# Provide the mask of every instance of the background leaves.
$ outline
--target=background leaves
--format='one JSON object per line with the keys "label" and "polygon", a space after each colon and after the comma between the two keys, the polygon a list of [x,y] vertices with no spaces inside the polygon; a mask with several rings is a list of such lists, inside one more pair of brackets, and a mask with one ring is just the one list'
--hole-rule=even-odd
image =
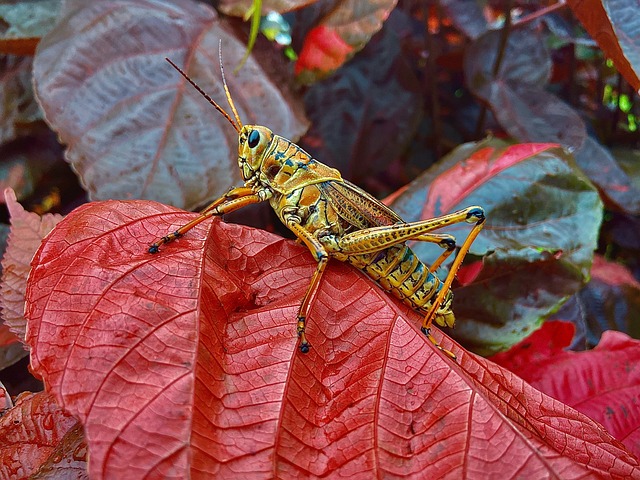
{"label": "background leaves", "polygon": [[502,33],[494,31],[487,32],[470,46],[465,55],[465,73],[468,85],[474,93],[490,105],[499,124],[514,138],[524,142],[558,142],[573,152],[577,162],[590,179],[605,192],[610,192],[604,197],[618,208],[636,214],[640,211],[640,192],[629,177],[617,164],[611,155],[595,140],[587,135],[587,127],[576,110],[553,94],[544,90],[550,76],[551,61],[550,54],[539,31],[524,29],[516,29],[509,35],[500,68],[496,74],[491,69],[496,63],[495,53],[499,48]]}
{"label": "background leaves", "polygon": [[387,168],[389,160],[399,156],[415,133],[422,112],[420,102],[422,90],[414,73],[401,55],[398,34],[391,28],[387,28],[356,58],[334,75],[308,89],[305,96],[305,104],[312,126],[304,138],[304,143],[322,162],[339,169],[343,175],[362,185],[375,181],[376,175]]}
{"label": "background leaves", "polygon": [[617,330],[626,332],[634,338],[640,337],[639,326],[637,319],[640,314],[640,285],[628,269],[619,264],[607,261],[600,255],[595,255],[591,272],[591,281],[571,298],[554,317],[560,319],[571,321],[576,327],[577,331],[571,343],[573,348],[579,350],[596,347],[604,331],[611,330]]}
{"label": "background leaves", "polygon": [[[34,67],[35,84],[39,99],[50,122],[68,148],[66,155],[92,198],[150,198],[190,209],[220,195],[239,180],[235,159],[237,133],[164,59],[169,56],[216,99],[224,98],[216,51],[220,40],[230,58],[241,56],[244,45],[221,26],[214,11],[201,4],[190,2],[175,4],[147,1],[143,2],[104,2],[91,4],[88,8],[69,9],[57,28],[40,43]],[[270,126],[285,136],[295,139],[305,131],[306,124],[300,108],[285,100],[276,84],[270,82],[254,59],[249,59],[240,76],[229,77],[229,86],[235,97],[241,118],[246,123],[262,122],[271,117]]]}
{"label": "background leaves", "polygon": [[8,328],[16,336],[16,340],[24,341],[26,333],[26,321],[24,317],[25,301],[25,294],[31,259],[37,250],[42,240],[63,217],[57,214],[48,214],[42,217],[30,212],[26,212],[16,200],[15,193],[8,188],[4,193],[5,200],[11,215],[12,229],[8,243],[8,247],[4,254],[2,261],[2,293],[0,299],[4,321],[3,328]]}
{"label": "background leaves", "polygon": [[396,4],[398,0],[375,0],[364,2],[353,0],[341,0],[336,2],[329,8],[320,6],[321,15],[316,21],[316,26],[308,32],[301,50],[299,58],[296,64],[296,74],[302,82],[313,82],[325,77],[334,71],[359,51],[380,28]]}
{"label": "background leaves", "polygon": [[640,90],[640,80],[638,73],[640,67],[639,44],[637,31],[638,23],[633,2],[626,0],[612,4],[588,0],[569,0],[569,5],[591,35],[605,52],[613,59],[617,67],[636,91]]}

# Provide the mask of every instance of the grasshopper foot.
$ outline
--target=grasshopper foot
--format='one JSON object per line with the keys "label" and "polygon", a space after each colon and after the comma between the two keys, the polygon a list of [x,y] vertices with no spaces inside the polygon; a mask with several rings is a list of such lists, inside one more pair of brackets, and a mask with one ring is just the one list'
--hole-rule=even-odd
{"label": "grasshopper foot", "polygon": [[301,352],[305,354],[309,352],[310,348],[311,347],[306,338],[305,332],[306,324],[305,318],[298,317],[297,326],[297,333],[299,340],[300,338],[300,343],[299,348]]}
{"label": "grasshopper foot", "polygon": [[161,245],[169,243],[174,240],[181,237],[182,235],[178,230],[165,236],[160,239],[149,246],[148,251],[149,253],[154,254],[159,253],[159,248]]}
{"label": "grasshopper foot", "polygon": [[435,339],[431,336],[430,332],[430,328],[428,328],[422,327],[421,330],[425,335],[432,343],[433,345],[452,359],[452,360],[457,361],[457,357],[454,353],[450,351],[445,349],[439,345]]}

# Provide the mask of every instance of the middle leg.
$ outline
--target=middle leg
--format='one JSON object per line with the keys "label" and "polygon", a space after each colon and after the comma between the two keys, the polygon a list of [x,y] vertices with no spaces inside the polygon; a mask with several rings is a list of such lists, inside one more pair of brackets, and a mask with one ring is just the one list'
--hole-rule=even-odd
{"label": "middle leg", "polygon": [[300,218],[294,215],[289,215],[285,217],[287,226],[296,236],[300,241],[306,245],[318,263],[305,294],[298,312],[297,321],[297,333],[300,340],[299,348],[302,353],[308,353],[310,346],[306,338],[306,321],[316,296],[319,289],[321,279],[329,259],[329,257],[323,245],[309,232],[300,224]]}

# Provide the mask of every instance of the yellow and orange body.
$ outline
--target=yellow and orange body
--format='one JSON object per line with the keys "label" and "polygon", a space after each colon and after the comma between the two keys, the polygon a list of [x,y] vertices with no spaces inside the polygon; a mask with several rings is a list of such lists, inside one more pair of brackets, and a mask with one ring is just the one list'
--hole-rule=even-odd
{"label": "yellow and orange body", "polygon": [[[293,218],[307,232],[316,238],[329,256],[348,263],[361,270],[386,290],[413,308],[426,314],[431,305],[431,301],[441,288],[442,283],[405,243],[395,244],[396,236],[393,228],[386,229],[390,237],[384,241],[391,246],[381,247],[380,243],[375,244],[371,253],[349,254],[349,249],[340,248],[340,240],[349,234],[373,227],[397,225],[406,225],[397,214],[356,186],[342,179],[339,172],[317,161],[295,144],[273,133],[265,127],[245,126],[247,132],[259,132],[260,138],[264,138],[268,148],[255,147],[256,151],[263,156],[263,163],[246,168],[245,158],[254,158],[250,151],[240,151],[240,166],[243,171],[260,173],[252,177],[258,179],[255,183],[258,189],[270,189],[269,203],[285,225]],[[437,312],[434,320],[442,326],[453,326],[454,321],[451,309],[452,295],[449,290]],[[358,239],[359,248],[367,243],[366,238]],[[316,257],[320,252],[313,252]]]}

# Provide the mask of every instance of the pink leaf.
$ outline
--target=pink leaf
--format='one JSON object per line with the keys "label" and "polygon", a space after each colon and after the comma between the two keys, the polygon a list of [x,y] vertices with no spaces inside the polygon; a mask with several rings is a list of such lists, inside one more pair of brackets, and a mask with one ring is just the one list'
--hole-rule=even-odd
{"label": "pink leaf", "polygon": [[41,217],[35,213],[26,212],[16,199],[14,191],[7,188],[4,192],[4,196],[11,218],[11,230],[8,238],[6,251],[2,259],[2,280],[0,284],[0,302],[4,324],[20,339],[24,342],[26,323],[24,316],[24,298],[31,260],[45,235],[62,219],[62,215],[52,214],[47,214]]}
{"label": "pink leaf", "polygon": [[307,33],[295,70],[299,80],[305,83],[310,83],[327,76],[334,71],[364,47],[374,34],[378,32],[396,4],[398,0],[372,0],[365,2],[342,1],[336,3],[322,18],[318,19],[318,25]]}

